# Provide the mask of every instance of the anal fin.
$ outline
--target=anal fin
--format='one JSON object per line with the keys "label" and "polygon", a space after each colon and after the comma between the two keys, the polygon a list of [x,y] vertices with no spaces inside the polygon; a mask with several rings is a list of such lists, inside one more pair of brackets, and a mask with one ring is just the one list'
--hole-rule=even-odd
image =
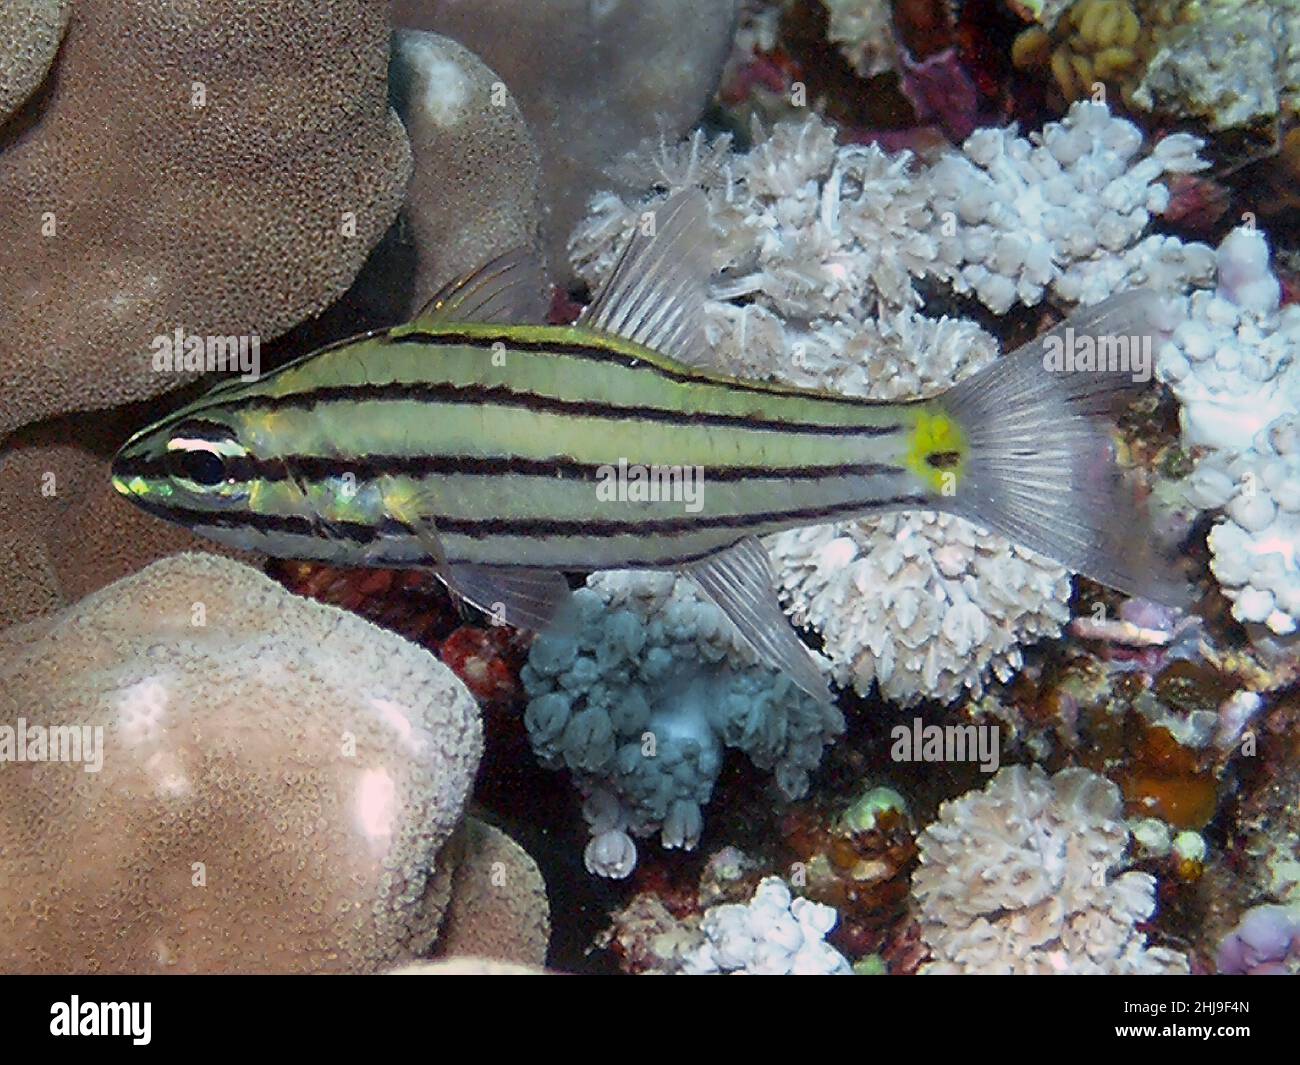
{"label": "anal fin", "polygon": [[832,701],[827,682],[809,649],[798,637],[781,607],[775,590],[767,551],[755,537],[749,537],[719,553],[685,567],[684,571],[738,628],[741,634],[766,664],[785,674],[800,688],[825,705]]}

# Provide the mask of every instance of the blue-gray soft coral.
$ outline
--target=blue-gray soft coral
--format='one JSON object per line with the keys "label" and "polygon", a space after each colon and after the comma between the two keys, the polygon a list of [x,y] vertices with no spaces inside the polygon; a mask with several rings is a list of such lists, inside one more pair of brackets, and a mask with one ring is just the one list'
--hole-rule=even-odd
{"label": "blue-gray soft coral", "polygon": [[530,700],[524,719],[535,752],[547,767],[570,769],[587,799],[583,810],[593,832],[585,860],[592,873],[616,877],[628,876],[636,864],[634,837],[660,832],[663,846],[691,849],[697,844],[703,827],[702,808],[710,799],[726,747],[743,750],[758,768],[772,771],[779,790],[791,799],[802,796],[827,744],[844,731],[844,720],[837,709],[819,704],[783,676],[761,666],[719,609],[699,595],[691,581],[667,573],[597,573],[575,594],[571,613],[536,639],[522,675]]}

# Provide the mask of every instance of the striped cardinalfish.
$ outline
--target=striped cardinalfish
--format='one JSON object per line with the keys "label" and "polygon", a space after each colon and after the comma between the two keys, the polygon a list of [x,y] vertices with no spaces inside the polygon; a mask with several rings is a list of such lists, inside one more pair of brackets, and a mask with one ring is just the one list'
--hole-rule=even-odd
{"label": "striped cardinalfish", "polygon": [[[650,225],[634,232],[604,288],[574,326],[545,325],[541,268],[524,252],[509,253],[444,289],[414,321],[329,346],[250,382],[235,379],[131,438],[113,461],[113,484],[132,503],[215,541],[280,557],[358,566],[431,568],[457,594],[518,627],[544,628],[570,594],[565,572],[644,568],[683,571],[730,617],[760,656],[818,698],[829,698],[823,674],[779,607],[761,535],[904,508],[951,511],[1112,587],[1168,599],[1168,588],[1115,462],[1105,414],[1133,382],[1121,372],[1050,373],[1042,356],[1055,337],[1151,336],[1157,303],[1150,293],[1128,293],[1085,311],[938,397],[886,404],[716,374],[700,326],[710,270],[709,227],[699,193],[681,193],[662,203]],[[678,493],[604,490],[632,467],[700,474],[691,506]]]}

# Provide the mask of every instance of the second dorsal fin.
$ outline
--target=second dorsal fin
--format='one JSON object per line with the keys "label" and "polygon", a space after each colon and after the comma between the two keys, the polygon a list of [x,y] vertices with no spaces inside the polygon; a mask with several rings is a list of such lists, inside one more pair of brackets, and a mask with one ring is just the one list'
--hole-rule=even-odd
{"label": "second dorsal fin", "polygon": [[477,269],[450,282],[437,292],[419,312],[412,324],[425,326],[455,322],[518,324],[543,322],[550,307],[544,270],[535,252],[527,247],[516,247],[491,260]]}
{"label": "second dorsal fin", "polygon": [[677,193],[642,216],[600,293],[579,319],[579,325],[630,339],[691,367],[713,369],[715,363],[704,339],[702,324],[703,305],[711,272],[713,242],[704,193],[694,188]]}

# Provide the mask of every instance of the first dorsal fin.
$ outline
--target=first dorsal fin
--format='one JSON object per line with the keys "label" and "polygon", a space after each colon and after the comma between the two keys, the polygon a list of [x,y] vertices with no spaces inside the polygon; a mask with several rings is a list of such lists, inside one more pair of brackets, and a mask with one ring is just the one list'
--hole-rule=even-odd
{"label": "first dorsal fin", "polygon": [[413,324],[425,326],[455,322],[518,324],[540,323],[545,320],[549,304],[544,268],[535,252],[527,247],[516,247],[491,260],[477,269],[450,282],[437,292],[420,311]]}
{"label": "first dorsal fin", "polygon": [[704,193],[694,188],[677,193],[642,215],[601,292],[578,320],[580,325],[629,339],[695,368],[710,369],[716,364],[702,334],[702,312],[711,270],[713,242]]}

